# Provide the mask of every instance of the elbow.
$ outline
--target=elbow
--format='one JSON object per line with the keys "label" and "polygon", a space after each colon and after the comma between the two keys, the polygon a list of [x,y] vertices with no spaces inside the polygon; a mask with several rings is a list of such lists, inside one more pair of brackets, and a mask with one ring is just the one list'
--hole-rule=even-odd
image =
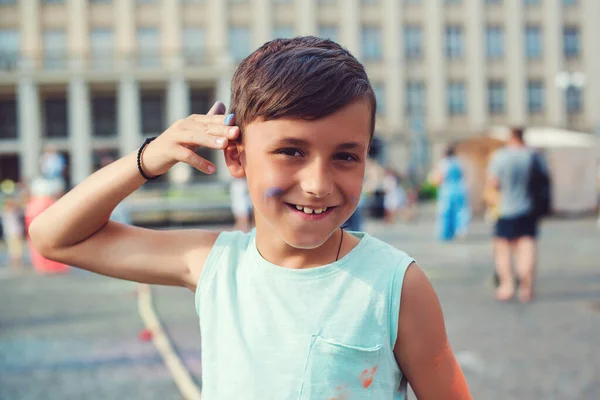
{"label": "elbow", "polygon": [[52,259],[53,247],[50,240],[49,233],[45,230],[43,225],[38,218],[34,218],[30,225],[29,224],[28,233],[31,243],[33,247],[39,254],[48,259]]}

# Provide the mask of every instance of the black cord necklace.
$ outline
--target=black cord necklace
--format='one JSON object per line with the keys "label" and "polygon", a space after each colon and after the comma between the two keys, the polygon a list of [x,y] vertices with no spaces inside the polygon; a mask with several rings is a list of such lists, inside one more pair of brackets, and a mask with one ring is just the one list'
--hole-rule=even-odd
{"label": "black cord necklace", "polygon": [[343,228],[339,228],[341,229],[341,236],[339,245],[335,261],[338,261],[342,245],[344,235],[344,231]]}

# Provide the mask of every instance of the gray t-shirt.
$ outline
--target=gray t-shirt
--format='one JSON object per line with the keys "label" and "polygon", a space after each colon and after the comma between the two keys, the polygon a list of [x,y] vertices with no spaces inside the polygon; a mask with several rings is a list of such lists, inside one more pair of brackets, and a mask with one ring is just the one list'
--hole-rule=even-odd
{"label": "gray t-shirt", "polygon": [[528,183],[534,152],[532,149],[525,147],[505,147],[496,151],[491,158],[488,169],[488,173],[498,179],[500,188],[500,216],[510,218],[524,215],[530,212],[532,205],[531,200],[528,194]]}

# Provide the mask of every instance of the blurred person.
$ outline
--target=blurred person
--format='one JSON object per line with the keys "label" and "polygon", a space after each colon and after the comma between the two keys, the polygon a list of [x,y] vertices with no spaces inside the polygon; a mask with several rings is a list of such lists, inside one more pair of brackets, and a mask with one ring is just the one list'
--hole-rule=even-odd
{"label": "blurred person", "polygon": [[497,150],[493,153],[488,166],[488,175],[487,190],[495,190],[499,191],[498,214],[494,232],[494,253],[496,273],[498,278],[498,286],[495,292],[495,298],[500,301],[508,301],[513,297],[516,291],[516,287],[511,259],[514,254],[517,277],[519,284],[518,297],[521,302],[528,302],[532,300],[534,295],[534,282],[536,273],[537,251],[538,218],[535,214],[534,203],[530,189],[530,180],[534,165],[539,159],[540,165],[547,175],[547,167],[531,148],[525,146],[523,129],[519,127],[514,127],[505,146]]}
{"label": "blurred person", "polygon": [[386,168],[382,184],[384,192],[384,208],[385,216],[384,218],[385,222],[391,224],[395,223],[398,216],[407,205],[407,196],[405,191],[401,184],[399,175],[391,168]]}
{"label": "blurred person", "polygon": [[66,161],[65,156],[58,152],[58,150],[52,145],[46,145],[40,157],[40,170],[42,174],[45,178],[52,179],[58,179],[62,178],[65,171],[66,165]]}
{"label": "blurred person", "polygon": [[[40,214],[52,206],[64,193],[65,189],[64,180],[57,178],[50,178],[40,175],[32,180],[30,190],[30,195],[25,208],[25,228],[28,230],[33,220]],[[30,259],[35,271],[44,274],[68,272],[69,268],[66,264],[60,263],[45,257],[31,244],[31,237],[28,236]]]}
{"label": "blurred person", "polygon": [[456,155],[454,146],[449,146],[446,150],[445,155],[435,168],[430,179],[431,183],[438,187],[437,196],[438,205],[437,210],[437,235],[440,240],[447,241],[455,239],[456,237],[464,239],[467,234],[471,216],[471,212],[468,197],[468,193],[464,177],[464,171],[462,166]]}
{"label": "blurred person", "polygon": [[235,222],[234,227],[235,230],[239,230],[247,233],[251,228],[251,220],[252,206],[248,191],[248,185],[245,178],[235,178],[231,180],[230,189],[231,207]]}
{"label": "blurred person", "polygon": [[[192,115],[173,124],[157,138],[145,140],[137,152],[132,152],[85,179],[33,222],[29,233],[44,255],[104,275],[140,282],[185,287],[194,293],[202,340],[202,399],[222,399],[339,398],[407,399],[407,382],[420,400],[470,400],[466,379],[449,343],[439,300],[428,278],[410,255],[364,232],[349,232],[339,228],[357,208],[364,181],[367,153],[375,128],[376,98],[363,65],[346,50],[332,41],[309,36],[270,41],[244,59],[233,74],[230,115],[225,116],[225,105],[218,101],[207,115]],[[168,172],[177,162],[186,162],[204,173],[214,174],[216,166],[193,151],[200,146],[223,152],[229,173],[236,178],[246,178],[255,213],[256,228],[251,232],[219,232],[202,229],[154,230],[116,224],[107,220],[114,206],[149,180]]]}
{"label": "blurred person", "polygon": [[8,197],[5,201],[2,209],[1,220],[3,236],[7,246],[8,258],[8,265],[15,270],[21,270],[24,264],[25,248],[25,230],[23,218],[23,211],[18,200],[12,197]]}

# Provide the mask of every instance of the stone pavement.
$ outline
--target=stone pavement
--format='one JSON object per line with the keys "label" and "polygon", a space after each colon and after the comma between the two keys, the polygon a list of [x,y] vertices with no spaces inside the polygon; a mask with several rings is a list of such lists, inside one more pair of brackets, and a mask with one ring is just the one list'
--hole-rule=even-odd
{"label": "stone pavement", "polygon": [[17,276],[4,275],[0,282],[0,399],[12,400],[69,399],[174,399],[181,398],[161,358],[151,343],[140,341],[138,335],[143,326],[137,311],[135,284],[102,277],[79,271],[63,276],[37,276],[30,272]]}
{"label": "stone pavement", "polygon": [[[497,304],[492,298],[489,228],[479,220],[474,223],[470,235],[464,242],[439,243],[432,239],[434,226],[430,213],[413,223],[386,226],[378,222],[369,222],[366,230],[413,255],[430,277],[442,303],[451,344],[464,370],[475,399],[561,400],[600,399],[600,239],[593,219],[555,220],[544,223],[541,239],[539,280],[536,301],[528,306],[517,303]],[[141,327],[136,307],[132,284],[80,273],[62,277],[37,277],[30,275],[0,280],[0,301],[3,306],[0,316],[0,398],[82,398],[178,398],[177,393],[151,344],[139,341],[136,336]],[[153,287],[155,308],[176,350],[197,381],[201,382],[199,327],[191,292],[181,288]]]}

